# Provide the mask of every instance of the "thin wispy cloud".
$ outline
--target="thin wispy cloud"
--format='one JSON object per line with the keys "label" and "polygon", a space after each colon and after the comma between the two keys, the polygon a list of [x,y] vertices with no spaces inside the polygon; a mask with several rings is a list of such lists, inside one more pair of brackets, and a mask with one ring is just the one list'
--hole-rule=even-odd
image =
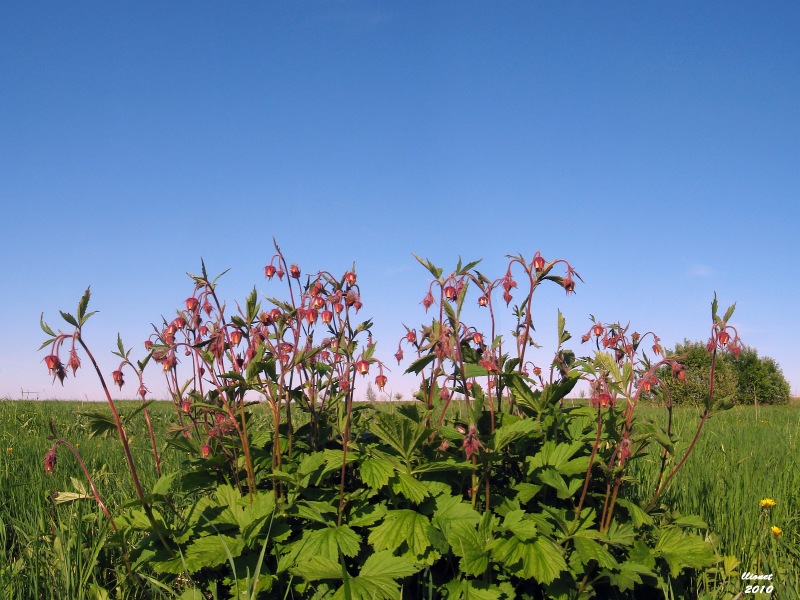
{"label": "thin wispy cloud", "polygon": [[688,274],[693,277],[708,277],[713,274],[713,270],[710,266],[706,265],[697,264],[690,267]]}

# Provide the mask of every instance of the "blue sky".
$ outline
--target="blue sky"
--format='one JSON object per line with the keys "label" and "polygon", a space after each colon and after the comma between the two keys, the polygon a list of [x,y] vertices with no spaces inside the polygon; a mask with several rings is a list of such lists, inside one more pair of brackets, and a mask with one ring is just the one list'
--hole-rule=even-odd
{"label": "blue sky", "polygon": [[[97,313],[84,335],[110,373],[117,331],[141,357],[151,324],[171,316],[192,289],[185,273],[199,271],[201,256],[211,272],[229,269],[219,288],[231,304],[253,289],[274,294],[262,279],[273,237],[303,270],[343,272],[355,262],[367,316],[373,316],[379,355],[390,364],[403,328],[426,320],[420,304],[429,281],[412,252],[450,269],[459,257],[484,259],[482,270],[500,277],[509,253],[567,258],[585,280],[572,298],[555,288],[541,290],[535,301],[541,343],[552,349],[557,309],[562,309],[576,338],[589,327],[588,314],[659,333],[666,344],[708,337],[710,302],[716,290],[722,305],[737,301],[735,320],[745,342],[779,361],[796,395],[800,394],[800,362],[796,356],[800,193],[800,4],[788,2],[587,3],[369,2],[331,0],[318,2],[186,3],[4,3],[0,9],[0,244],[4,343],[0,349],[0,397],[17,398],[21,388],[56,398],[100,398],[90,371],[54,387],[42,362],[39,314],[56,326],[59,309],[72,310],[89,284]],[[406,393],[413,385],[393,366],[390,387]],[[155,369],[147,381],[156,398],[164,393]]]}

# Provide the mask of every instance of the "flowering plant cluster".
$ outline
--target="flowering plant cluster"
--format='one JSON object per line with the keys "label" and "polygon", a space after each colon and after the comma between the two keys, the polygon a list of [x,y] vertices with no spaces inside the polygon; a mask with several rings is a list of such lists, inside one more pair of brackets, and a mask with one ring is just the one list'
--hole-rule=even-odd
{"label": "flowering plant cluster", "polygon": [[[665,356],[658,337],[595,321],[581,340],[594,346],[591,355],[580,357],[566,345],[571,338],[560,311],[553,359],[534,361],[531,349],[542,346],[535,329],[534,294],[541,284],[560,286],[569,297],[581,277],[567,260],[510,256],[504,276],[492,279],[477,270],[478,262],[460,263],[449,273],[418,257],[432,278],[421,303],[428,321],[405,332],[394,357],[413,359],[406,372],[420,377],[414,402],[384,408],[354,403],[355,382],[371,373],[379,390],[388,384],[388,369],[376,356],[370,321],[357,320],[363,308],[355,269],[338,276],[323,270],[304,275],[298,264],[289,264],[278,246],[263,272],[268,283],[284,288],[284,297],[260,296],[255,289],[231,312],[203,265],[186,302],[145,341],[146,357],[136,363],[118,339],[119,365],[110,378],[120,389],[133,376],[149,432],[157,480],[149,490],[142,486],[135,457],[108,385],[84,341],[89,292],[81,299],[76,316],[61,313],[73,331],[56,333],[42,320],[49,350],[44,362],[57,380],[80,368],[79,352],[94,365],[112,415],[102,426],[117,432],[139,497],[125,506],[106,507],[76,447],[53,432],[54,445],[45,458],[45,470],[55,469],[57,449],[67,447],[77,459],[112,530],[109,542],[119,547],[119,567],[107,584],[136,590],[171,589],[190,597],[399,598],[543,598],[634,597],[648,590],[680,590],[692,572],[714,561],[712,546],[690,528],[705,527],[699,520],[675,517],[659,498],[687,459],[708,415],[727,406],[710,388],[708,405],[689,448],[676,457],[674,432],[636,418],[637,403],[661,385],[665,370],[680,381],[683,371],[678,358]],[[176,412],[165,449],[159,445],[148,416],[144,372],[153,363],[166,379]],[[626,493],[627,467],[653,443],[663,448],[662,465],[650,504],[640,505]],[[714,351],[739,347],[738,334],[716,312],[712,305]],[[591,390],[590,402],[576,406],[563,401],[581,379]],[[186,458],[180,471],[162,473],[162,453],[175,451]],[[502,310],[513,316],[510,335],[497,330]],[[481,324],[468,321],[474,312]]]}

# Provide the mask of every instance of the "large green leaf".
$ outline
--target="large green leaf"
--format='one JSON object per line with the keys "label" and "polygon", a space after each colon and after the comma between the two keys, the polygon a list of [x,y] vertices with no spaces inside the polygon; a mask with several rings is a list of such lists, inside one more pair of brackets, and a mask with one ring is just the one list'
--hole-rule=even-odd
{"label": "large green leaf", "polygon": [[406,417],[397,414],[387,413],[378,413],[371,429],[382,441],[396,450],[409,467],[414,453],[422,444],[430,433],[428,429]]}
{"label": "large green leaf", "polygon": [[430,494],[427,486],[410,475],[398,470],[390,480],[394,492],[402,495],[415,504],[420,504]]}
{"label": "large green leaf", "polygon": [[524,578],[532,578],[538,582],[546,584],[551,582],[563,571],[567,569],[561,547],[550,540],[541,536],[530,542],[524,541],[515,536],[497,539],[492,547],[492,555],[494,559],[506,565],[511,571]]}
{"label": "large green leaf", "polygon": [[421,558],[431,546],[431,534],[433,530],[428,517],[412,510],[404,509],[388,511],[383,523],[374,528],[370,534],[368,540],[377,551],[386,550],[394,551],[405,544],[413,555]]}
{"label": "large green leaf", "polygon": [[672,576],[676,578],[683,568],[701,569],[714,563],[714,553],[711,545],[697,535],[684,533],[680,528],[669,528],[659,530],[659,537],[654,554],[663,558],[667,563]]}
{"label": "large green leaf", "polygon": [[226,535],[211,535],[195,539],[183,552],[183,556],[176,556],[164,561],[152,561],[153,568],[158,572],[177,574],[185,572],[194,573],[206,567],[214,567],[229,561],[229,556],[234,558],[240,555],[244,547],[244,541],[240,538],[236,538]]}
{"label": "large green leaf", "polygon": [[366,458],[359,464],[359,471],[361,479],[367,486],[373,489],[379,489],[387,485],[395,470],[391,462],[385,459],[377,458]]}
{"label": "large green leaf", "polygon": [[467,545],[467,539],[473,544],[477,533],[477,526],[481,518],[479,513],[468,503],[456,496],[449,496],[437,498],[437,508],[432,519],[433,526],[439,529],[448,543],[459,557],[465,555],[459,552]]}
{"label": "large green leaf", "polygon": [[491,442],[492,446],[496,452],[500,452],[507,446],[512,443],[521,439],[532,437],[541,432],[541,423],[532,419],[521,419],[505,424],[495,430]]}
{"label": "large green leaf", "polygon": [[617,562],[609,551],[604,546],[588,536],[575,535],[573,539],[574,548],[584,566],[588,565],[592,561],[596,561],[601,568],[607,568],[612,569],[617,566]]}
{"label": "large green leaf", "polygon": [[334,600],[401,600],[401,590],[396,580],[412,575],[417,572],[420,568],[404,558],[393,556],[391,552],[383,551],[374,554],[367,558],[358,576],[346,580],[333,596]]}
{"label": "large green leaf", "polygon": [[326,558],[332,561],[338,561],[340,551],[346,556],[352,557],[359,553],[361,540],[360,536],[345,524],[341,526],[329,527],[305,532],[301,539],[297,542],[298,548],[296,559],[297,564],[315,560],[320,557]]}

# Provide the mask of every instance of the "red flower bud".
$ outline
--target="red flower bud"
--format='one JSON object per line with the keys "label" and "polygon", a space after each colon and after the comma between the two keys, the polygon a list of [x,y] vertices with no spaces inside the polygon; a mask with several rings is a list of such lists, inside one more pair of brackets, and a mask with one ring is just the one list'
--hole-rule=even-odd
{"label": "red flower bud", "polygon": [[112,373],[112,376],[114,384],[118,385],[120,389],[122,388],[124,384],[123,373],[121,370],[117,370]]}
{"label": "red flower bud", "polygon": [[316,297],[320,295],[324,287],[322,283],[318,280],[314,282],[309,291],[309,293],[312,297]]}
{"label": "red flower bud", "polygon": [[416,342],[416,332],[417,331],[413,330],[412,331],[408,331],[405,337],[406,337],[407,342],[411,344],[415,344]]}
{"label": "red flower bud", "polygon": [[76,351],[74,349],[70,351],[70,356],[66,367],[73,369],[73,374],[74,376],[81,363]]}
{"label": "red flower bud", "polygon": [[572,271],[568,270],[567,274],[563,281],[563,286],[566,291],[567,295],[574,293],[575,286],[575,282],[572,276]]}
{"label": "red flower bud", "polygon": [[673,374],[680,382],[685,382],[686,378],[684,367],[678,363],[674,363],[672,368]]}
{"label": "red flower bud", "polygon": [[366,360],[362,359],[357,361],[355,365],[357,371],[363,376],[367,374],[369,370],[369,364]]}
{"label": "red flower bud", "polygon": [[401,360],[402,360],[404,355],[402,350],[403,349],[399,347],[397,352],[394,355],[397,360],[398,364],[400,364]]}
{"label": "red flower bud", "polygon": [[320,295],[315,297],[312,303],[312,306],[317,309],[322,309],[325,305],[325,299],[324,297]]}
{"label": "red flower bud", "polygon": [[299,266],[296,264],[292,264],[289,269],[290,276],[295,279],[299,278],[301,273],[300,270]]}
{"label": "red flower bud", "polygon": [[59,357],[56,355],[49,355],[44,358],[44,362],[45,362],[49,372],[54,375],[61,363]]}
{"label": "red flower bud", "polygon": [[276,307],[277,308],[273,308],[270,312],[269,315],[273,322],[277,322],[280,319],[281,315],[281,310]]}
{"label": "red flower bud", "polygon": [[266,266],[264,270],[266,278],[271,279],[276,273],[276,267],[271,264]]}
{"label": "red flower bud", "polygon": [[599,322],[595,323],[592,329],[593,333],[596,337],[600,337],[603,333],[604,329],[603,325]]}
{"label": "red flower bud", "polygon": [[193,312],[197,310],[199,306],[199,300],[195,297],[190,297],[185,300],[186,307],[188,311]]}
{"label": "red flower bud", "polygon": [[349,271],[344,275],[344,279],[347,284],[351,286],[355,284],[357,279],[357,277],[355,273],[351,271]]}
{"label": "red flower bud", "polygon": [[473,342],[477,345],[481,345],[483,342],[483,337],[481,333],[477,332],[475,332],[472,337]]}
{"label": "red flower bud", "polygon": [[446,300],[454,301],[457,295],[457,291],[455,287],[448,285],[443,290]]}
{"label": "red flower bud", "polygon": [[165,373],[175,367],[177,361],[176,360],[174,353],[170,352],[164,359],[162,363],[162,368]]}
{"label": "red flower bud", "polygon": [[341,313],[344,308],[344,306],[342,302],[336,302],[333,306],[334,311],[337,315]]}
{"label": "red flower bud", "polygon": [[730,339],[730,334],[726,331],[724,330],[719,333],[718,338],[720,344],[724,346],[728,343]]}
{"label": "red flower bud", "polygon": [[284,275],[285,275],[285,271],[282,270],[284,269],[278,269],[276,272],[276,274],[279,278],[279,280],[282,280]]}
{"label": "red flower bud", "polygon": [[238,345],[240,342],[242,338],[242,332],[239,330],[234,330],[230,332],[230,340],[233,345]]}
{"label": "red flower bud", "polygon": [[54,444],[49,450],[46,454],[44,460],[44,468],[47,473],[52,473],[56,465],[57,461],[56,453],[57,449],[57,444]]}
{"label": "red flower bud", "polygon": [[380,374],[376,377],[375,382],[377,386],[380,391],[384,391],[383,390],[387,382],[387,378],[384,374]]}
{"label": "red flower bud", "polygon": [[200,451],[203,458],[207,458],[210,456],[211,452],[211,448],[208,444],[204,444],[201,448]]}
{"label": "red flower bud", "polygon": [[333,312],[327,309],[322,311],[321,316],[322,322],[327,325],[331,323],[332,321],[333,316]]}
{"label": "red flower bud", "polygon": [[484,295],[478,298],[478,302],[479,306],[484,307],[488,305],[489,301],[488,296]]}
{"label": "red flower bud", "polygon": [[434,302],[434,299],[431,292],[429,290],[428,292],[424,298],[423,297],[422,303],[425,308],[426,312]]}
{"label": "red flower bud", "polygon": [[545,265],[545,260],[540,254],[538,250],[533,257],[533,264],[534,268],[537,272],[542,271]]}
{"label": "red flower bud", "polygon": [[187,413],[187,414],[191,412],[192,407],[192,403],[191,401],[187,399],[182,401],[181,408],[182,412]]}

